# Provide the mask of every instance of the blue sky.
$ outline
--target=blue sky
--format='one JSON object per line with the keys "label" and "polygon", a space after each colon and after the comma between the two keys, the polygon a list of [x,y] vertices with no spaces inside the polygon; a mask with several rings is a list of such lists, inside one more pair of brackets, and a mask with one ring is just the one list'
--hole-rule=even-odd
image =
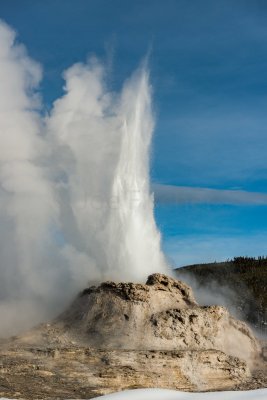
{"label": "blue sky", "polygon": [[[243,1],[213,0],[141,0],[0,0],[0,17],[18,31],[18,39],[25,44],[30,55],[43,65],[44,78],[41,87],[45,105],[49,109],[52,103],[62,92],[62,71],[75,62],[85,60],[88,55],[95,54],[105,62],[109,69],[108,82],[111,88],[117,89],[137,66],[144,55],[150,52],[151,77],[154,90],[154,105],[157,122],[152,153],[151,176],[154,183],[160,184],[165,195],[157,196],[155,215],[163,237],[163,246],[170,260],[177,265],[206,261],[221,260],[241,255],[266,255],[267,211],[267,156],[267,3],[263,0]],[[176,195],[169,191],[169,186],[179,187]],[[214,189],[204,193],[200,188]]]}

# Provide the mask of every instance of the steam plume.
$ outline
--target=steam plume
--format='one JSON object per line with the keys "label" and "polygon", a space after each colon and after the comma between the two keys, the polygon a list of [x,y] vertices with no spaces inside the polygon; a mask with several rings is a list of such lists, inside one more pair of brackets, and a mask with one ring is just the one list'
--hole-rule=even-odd
{"label": "steam plume", "polygon": [[15,32],[1,21],[0,26],[0,195],[0,242],[1,260],[0,301],[1,335],[12,333],[38,322],[60,311],[76,292],[90,281],[99,281],[104,279],[143,280],[150,272],[165,272],[167,268],[160,246],[160,236],[155,224],[153,214],[153,200],[149,186],[149,151],[153,127],[153,118],[151,108],[151,91],[146,67],[140,68],[125,84],[120,94],[109,93],[105,84],[105,69],[93,58],[86,64],[76,64],[64,72],[65,84],[65,94],[55,102],[52,111],[45,119],[41,117],[41,106],[37,91],[41,76],[41,67],[28,57],[25,48],[15,42]]}

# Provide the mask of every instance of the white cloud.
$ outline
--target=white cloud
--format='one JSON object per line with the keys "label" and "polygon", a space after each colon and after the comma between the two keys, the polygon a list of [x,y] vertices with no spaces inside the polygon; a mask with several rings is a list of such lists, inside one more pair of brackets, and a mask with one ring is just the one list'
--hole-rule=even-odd
{"label": "white cloud", "polygon": [[189,203],[200,204],[200,203],[213,204],[246,205],[267,205],[267,194],[255,192],[251,192],[240,190],[229,190],[205,188],[196,187],[176,186],[158,184],[154,184],[153,187],[156,202],[170,204],[184,204]]}

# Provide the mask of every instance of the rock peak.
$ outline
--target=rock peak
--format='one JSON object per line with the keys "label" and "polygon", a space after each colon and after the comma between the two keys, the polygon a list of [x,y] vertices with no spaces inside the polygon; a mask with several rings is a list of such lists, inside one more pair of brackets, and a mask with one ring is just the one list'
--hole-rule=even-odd
{"label": "rock peak", "polygon": [[148,276],[146,283],[146,285],[151,286],[159,290],[167,290],[171,292],[176,292],[180,293],[183,297],[185,301],[189,303],[196,304],[193,293],[192,289],[182,281],[172,278],[164,274],[156,273],[153,274]]}
{"label": "rock peak", "polygon": [[146,283],[144,284],[128,282],[122,282],[106,281],[97,286],[92,286],[86,289],[81,292],[81,297],[89,295],[93,293],[99,293],[108,292],[112,295],[116,295],[125,300],[134,301],[149,301],[152,292],[170,292],[178,299],[187,304],[196,305],[196,302],[191,288],[183,282],[160,273],[155,273],[148,276]]}

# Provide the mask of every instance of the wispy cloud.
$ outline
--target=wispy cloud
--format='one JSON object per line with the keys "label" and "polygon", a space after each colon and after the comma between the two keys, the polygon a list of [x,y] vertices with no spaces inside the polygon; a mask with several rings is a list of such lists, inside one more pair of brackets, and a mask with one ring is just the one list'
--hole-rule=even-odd
{"label": "wispy cloud", "polygon": [[156,203],[167,204],[184,204],[188,203],[199,204],[203,203],[206,204],[215,204],[238,205],[267,205],[267,193],[251,192],[240,190],[228,190],[207,188],[195,187],[177,186],[158,184],[154,184],[152,190],[153,188]]}

